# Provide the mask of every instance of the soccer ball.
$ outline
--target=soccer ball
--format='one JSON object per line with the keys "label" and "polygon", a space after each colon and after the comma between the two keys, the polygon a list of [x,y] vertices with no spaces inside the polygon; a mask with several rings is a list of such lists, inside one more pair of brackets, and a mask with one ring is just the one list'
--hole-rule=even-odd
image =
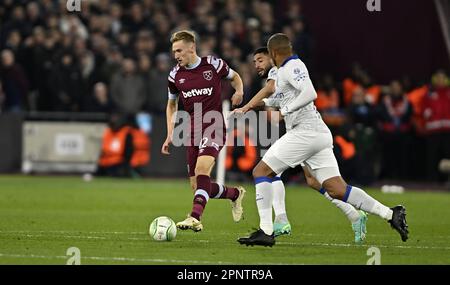
{"label": "soccer ball", "polygon": [[171,218],[165,216],[161,216],[156,218],[151,222],[149,229],[149,233],[152,238],[157,241],[169,241],[173,240],[176,236],[177,231],[175,223]]}

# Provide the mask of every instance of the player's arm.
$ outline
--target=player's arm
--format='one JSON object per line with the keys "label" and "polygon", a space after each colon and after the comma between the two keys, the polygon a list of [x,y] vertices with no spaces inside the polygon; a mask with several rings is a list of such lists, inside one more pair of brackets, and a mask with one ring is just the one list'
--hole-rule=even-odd
{"label": "player's arm", "polygon": [[295,66],[294,68],[284,71],[287,73],[286,78],[291,85],[299,92],[295,99],[281,109],[280,110],[282,116],[285,116],[296,111],[301,108],[312,102],[317,98],[317,94],[311,80],[310,80],[306,66],[303,65],[302,67]]}
{"label": "player's arm", "polygon": [[252,98],[247,104],[240,108],[234,110],[233,113],[239,114],[243,114],[252,109],[254,109],[265,106],[269,101],[263,100],[265,99],[272,95],[275,91],[275,80],[268,80],[265,86],[256,94]]}
{"label": "player's arm", "polygon": [[167,155],[170,154],[169,149],[169,147],[172,142],[172,137],[174,129],[175,120],[173,119],[178,109],[178,98],[174,99],[169,98],[168,101],[166,109],[166,116],[167,132],[167,136],[161,150],[162,153]]}
{"label": "player's arm", "polygon": [[235,92],[231,98],[232,106],[234,107],[239,105],[242,103],[243,99],[244,92],[243,91],[243,82],[239,74],[235,71],[231,69],[230,70],[230,74],[226,77],[230,79],[231,86],[235,89]]}
{"label": "player's arm", "polygon": [[175,116],[178,109],[178,95],[179,91],[176,86],[175,81],[175,73],[171,72],[168,77],[168,100],[166,110],[166,115],[167,135],[166,139],[161,149],[161,153],[168,155],[170,154],[169,147],[172,142],[172,138],[174,129],[175,120]]}
{"label": "player's arm", "polygon": [[174,99],[169,99],[167,104],[166,111],[167,134],[167,137],[172,137],[173,132],[174,128],[175,120],[173,120],[178,108],[178,98]]}
{"label": "player's arm", "polygon": [[242,103],[244,94],[243,89],[243,83],[241,78],[239,74],[228,66],[228,65],[223,59],[213,57],[212,55],[207,58],[208,63],[214,66],[215,69],[220,78],[225,78],[231,81],[231,86],[235,89],[235,93],[233,95],[231,99],[232,105],[234,107]]}

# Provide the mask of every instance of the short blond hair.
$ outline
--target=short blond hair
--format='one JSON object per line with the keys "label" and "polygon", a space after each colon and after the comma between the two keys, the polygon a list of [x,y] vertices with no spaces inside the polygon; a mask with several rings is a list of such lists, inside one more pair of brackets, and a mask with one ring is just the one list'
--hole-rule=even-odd
{"label": "short blond hair", "polygon": [[182,31],[178,31],[172,34],[170,41],[172,43],[182,40],[185,42],[197,43],[196,42],[196,37],[193,31],[183,30]]}

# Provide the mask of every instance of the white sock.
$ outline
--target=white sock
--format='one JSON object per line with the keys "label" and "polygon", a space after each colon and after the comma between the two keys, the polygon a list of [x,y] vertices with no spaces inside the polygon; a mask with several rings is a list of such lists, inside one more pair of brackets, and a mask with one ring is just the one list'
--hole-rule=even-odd
{"label": "white sock", "polygon": [[272,179],[268,177],[259,177],[255,179],[256,197],[256,202],[260,219],[260,229],[264,231],[266,234],[270,235],[273,233],[272,210],[273,195],[272,186]]}
{"label": "white sock", "polygon": [[357,208],[365,211],[369,213],[377,215],[386,220],[392,220],[392,210],[379,202],[370,196],[360,188],[348,185],[347,186],[347,190],[343,201],[351,204]]}
{"label": "white sock", "polygon": [[281,174],[275,177],[272,183],[273,195],[273,206],[275,217],[275,221],[280,222],[287,223],[288,221],[286,213],[285,200],[285,187],[283,182],[280,178]]}
{"label": "white sock", "polygon": [[351,223],[358,221],[360,216],[358,212],[352,205],[342,201],[338,199],[334,199],[322,188],[320,191],[321,195],[322,194],[338,208],[342,211]]}

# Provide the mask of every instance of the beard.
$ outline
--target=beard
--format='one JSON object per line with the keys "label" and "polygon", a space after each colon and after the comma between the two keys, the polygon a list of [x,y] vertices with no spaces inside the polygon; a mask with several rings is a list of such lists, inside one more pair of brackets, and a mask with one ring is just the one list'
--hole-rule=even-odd
{"label": "beard", "polygon": [[262,72],[258,72],[258,74],[260,77],[261,78],[267,78],[268,76],[268,74],[270,70],[270,68],[266,69],[263,69],[265,70],[261,73]]}

